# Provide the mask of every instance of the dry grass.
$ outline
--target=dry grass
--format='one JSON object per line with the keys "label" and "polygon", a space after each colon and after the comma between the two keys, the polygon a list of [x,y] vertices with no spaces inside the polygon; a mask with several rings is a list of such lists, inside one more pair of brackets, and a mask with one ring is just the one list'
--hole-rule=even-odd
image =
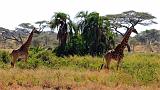
{"label": "dry grass", "polygon": [[[10,64],[1,62],[0,67],[0,90],[45,90],[43,89],[52,90],[54,89],[59,90],[129,90],[155,90],[160,89],[160,54],[156,53],[126,53],[122,63],[121,65],[121,69],[117,71],[116,68],[116,62],[112,62],[111,65],[110,70],[109,72],[104,70],[98,71],[101,64],[104,63],[101,57],[97,57],[85,56],[81,57],[79,56],[67,57],[61,58],[54,56],[55,55],[46,51],[45,51],[41,53],[38,53],[43,56],[47,56],[50,58],[46,59],[52,63],[48,64],[50,63],[38,62],[37,63],[34,61],[39,61],[45,59],[43,58],[37,58],[37,54],[31,53],[28,64],[24,64],[23,62],[17,62],[16,64],[16,68],[10,68]],[[20,68],[24,65],[25,66],[27,65],[34,66],[35,64],[39,66],[32,68]],[[5,60],[6,58],[2,59]],[[50,65],[50,67],[47,66]]]}
{"label": "dry grass", "polygon": [[46,69],[46,68],[31,70],[27,70],[15,68],[13,69],[6,69],[8,70],[1,69],[0,72],[1,77],[0,78],[0,90],[2,89],[23,90],[29,90],[27,89],[38,90],[49,89],[49,90],[53,89],[60,90],[58,89],[69,90],[125,90],[129,89],[134,90],[144,90],[159,89],[159,87],[153,85],[148,87],[149,86],[129,86],[124,84],[122,85],[123,84],[109,82],[109,77],[113,72],[100,71],[91,71],[87,70],[83,71],[70,70],[66,69],[60,70]]}

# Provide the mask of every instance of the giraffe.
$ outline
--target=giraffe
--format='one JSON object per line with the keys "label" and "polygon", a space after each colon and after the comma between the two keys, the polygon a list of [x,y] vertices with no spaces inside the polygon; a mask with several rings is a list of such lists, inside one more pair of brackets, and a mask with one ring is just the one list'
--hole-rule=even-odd
{"label": "giraffe", "polygon": [[[138,33],[135,28],[131,26],[130,28],[127,28],[127,30],[125,34],[124,33],[124,37],[120,44],[117,45],[115,49],[111,50],[104,55],[104,58],[106,62],[106,65],[103,67],[106,68],[109,70],[109,66],[112,59],[115,59],[113,60],[117,61],[117,71],[119,66],[119,65],[124,56],[124,52],[123,54],[125,48],[128,43],[129,38],[132,32],[136,33],[137,35]],[[102,63],[101,70],[103,66],[103,65]]]}
{"label": "giraffe", "polygon": [[11,67],[14,67],[15,63],[17,59],[24,59],[25,62],[27,62],[28,57],[28,53],[29,47],[31,43],[33,35],[33,33],[35,33],[39,34],[41,32],[37,31],[34,27],[32,31],[28,37],[27,41],[23,44],[22,45],[19,49],[15,50],[12,51],[10,55],[12,59],[11,63]]}

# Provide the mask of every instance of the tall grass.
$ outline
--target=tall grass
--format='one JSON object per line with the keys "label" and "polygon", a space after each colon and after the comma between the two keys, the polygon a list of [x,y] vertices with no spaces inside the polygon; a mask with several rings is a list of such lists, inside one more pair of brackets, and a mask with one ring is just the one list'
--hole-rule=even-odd
{"label": "tall grass", "polygon": [[41,50],[36,52],[31,51],[29,52],[30,54],[29,58],[28,63],[26,63],[22,61],[16,63],[16,68],[12,69],[10,68],[10,64],[3,61],[7,60],[5,59],[10,60],[9,55],[9,53],[4,52],[0,51],[0,73],[1,77],[0,78],[0,82],[3,82],[6,87],[10,84],[15,83],[16,83],[23,86],[30,84],[34,86],[39,85],[39,86],[48,87],[52,87],[61,86],[61,88],[71,87],[75,86],[82,87],[86,85],[93,85],[97,88],[102,87],[100,88],[107,87],[113,87],[121,85],[132,86],[153,86],[153,85],[158,88],[160,84],[160,54],[156,53],[126,53],[124,58],[123,61],[120,66],[120,70],[116,71],[116,62],[112,61],[110,68],[111,68],[109,72],[105,72],[105,70],[100,70],[99,72],[99,69],[102,63],[104,63],[102,57],[98,57],[84,56],[83,57],[77,56],[72,56],[61,58],[63,57],[56,57],[55,54],[50,51]]}

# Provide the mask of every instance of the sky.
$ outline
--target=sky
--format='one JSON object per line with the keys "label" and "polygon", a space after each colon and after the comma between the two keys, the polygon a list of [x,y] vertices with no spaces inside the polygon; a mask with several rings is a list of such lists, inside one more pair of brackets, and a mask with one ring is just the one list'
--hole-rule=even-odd
{"label": "sky", "polygon": [[100,13],[100,15],[115,14],[121,13],[125,11],[133,10],[139,12],[146,12],[156,17],[155,21],[159,23],[159,24],[152,25],[148,26],[136,26],[136,29],[138,29],[138,31],[143,31],[147,29],[159,29],[160,31],[160,0],[0,0],[0,27],[3,27],[8,29],[13,30],[21,23],[33,23],[37,21],[46,20],[50,20],[52,16],[53,16],[55,12],[62,12],[66,13],[70,15],[71,19],[74,19],[75,15],[80,11],[88,11],[90,12],[95,11]]}

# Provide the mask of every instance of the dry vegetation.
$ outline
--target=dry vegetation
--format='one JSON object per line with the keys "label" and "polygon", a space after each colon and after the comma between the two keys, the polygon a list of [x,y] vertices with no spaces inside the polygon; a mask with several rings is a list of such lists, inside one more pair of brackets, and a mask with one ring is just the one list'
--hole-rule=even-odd
{"label": "dry vegetation", "polygon": [[23,62],[17,62],[16,67],[17,68],[10,68],[10,64],[2,62],[3,61],[7,60],[7,59],[3,57],[8,57],[8,53],[0,53],[1,62],[0,65],[0,89],[4,89],[21,90],[44,90],[42,89],[51,90],[55,89],[58,90],[62,90],[60,89],[69,90],[122,90],[126,89],[137,90],[144,90],[159,89],[160,85],[160,54],[156,53],[126,53],[125,56],[123,63],[121,65],[121,69],[118,71],[116,71],[116,63],[112,62],[111,66],[111,70],[109,72],[104,70],[99,70],[100,65],[104,62],[103,61],[101,57],[97,57],[85,56],[81,57],[79,56],[75,56],[60,58],[55,56],[53,52],[47,51],[42,50],[37,52],[39,53],[35,53],[35,51],[30,51],[30,57],[27,64]]}
{"label": "dry vegetation", "polygon": [[[112,72],[107,73],[104,71],[99,71],[101,72],[95,71],[91,71],[85,70],[87,71],[69,70],[71,69],[67,70],[60,70],[44,69],[46,68],[41,69],[29,70],[24,70],[16,68],[14,69],[5,70],[1,69],[0,72],[1,76],[0,79],[1,83],[0,84],[0,88],[3,89],[13,89],[17,90],[17,89],[21,90],[28,89],[40,89],[38,90],[47,89],[55,89],[60,90],[58,89],[77,90],[107,90],[105,89],[113,90],[113,89],[117,90],[121,90],[128,89],[137,90],[144,89],[144,90],[148,89],[148,90],[153,89],[157,89],[160,88],[156,85],[146,86],[137,85],[139,84],[132,85],[122,84],[128,81],[123,81],[123,83],[121,83],[122,80],[119,82],[112,82],[110,78],[114,78],[112,76],[112,74],[119,74],[115,72],[110,71]],[[127,77],[124,75],[122,79],[126,78],[129,79],[128,74]]]}

